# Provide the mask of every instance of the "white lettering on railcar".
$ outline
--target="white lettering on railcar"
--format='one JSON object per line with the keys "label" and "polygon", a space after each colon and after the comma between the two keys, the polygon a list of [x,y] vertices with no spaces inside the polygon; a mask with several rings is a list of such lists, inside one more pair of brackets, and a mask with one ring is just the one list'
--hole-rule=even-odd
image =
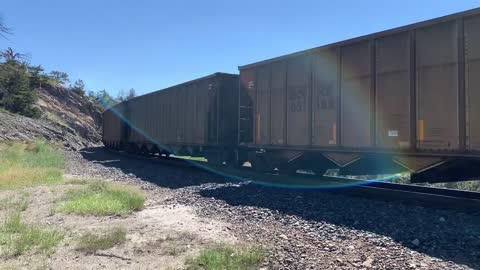
{"label": "white lettering on railcar", "polygon": [[389,130],[388,132],[388,136],[391,137],[398,137],[398,130]]}

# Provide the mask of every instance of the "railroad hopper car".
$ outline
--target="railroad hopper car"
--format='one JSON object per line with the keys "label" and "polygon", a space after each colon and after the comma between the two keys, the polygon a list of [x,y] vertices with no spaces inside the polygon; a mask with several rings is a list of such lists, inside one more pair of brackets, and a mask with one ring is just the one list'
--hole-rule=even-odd
{"label": "railroad hopper car", "polygon": [[277,170],[294,171],[301,169],[310,170],[321,174],[331,168],[340,168],[341,174],[378,174],[410,171],[413,181],[456,181],[480,177],[480,135],[480,9],[476,9],[307,50],[239,67],[240,73],[238,155],[242,161],[250,161],[253,167],[263,171]]}
{"label": "railroad hopper car", "polygon": [[108,147],[126,150],[139,153],[175,155],[201,156],[208,158],[211,162],[231,159],[233,154],[237,144],[238,84],[238,75],[222,73],[216,73],[211,75],[151,93],[123,102],[104,112],[104,123],[103,142]]}

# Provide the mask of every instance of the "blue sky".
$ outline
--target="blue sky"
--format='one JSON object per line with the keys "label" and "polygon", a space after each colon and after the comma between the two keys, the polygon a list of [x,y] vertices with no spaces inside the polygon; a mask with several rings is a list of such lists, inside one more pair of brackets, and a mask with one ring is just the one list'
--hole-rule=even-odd
{"label": "blue sky", "polygon": [[55,69],[67,72],[73,80],[80,78],[84,80],[88,89],[97,90],[106,89],[115,96],[120,89],[135,88],[139,95],[219,71],[237,73],[238,66],[337,41],[478,7],[479,1],[463,0],[459,1],[445,0],[403,0],[399,1],[371,0],[320,1],[244,0],[240,1],[126,0],[0,0],[0,12],[5,24],[12,28],[14,33],[8,40],[0,39],[0,50],[9,46],[18,51],[31,54],[31,63],[43,65],[47,71]]}

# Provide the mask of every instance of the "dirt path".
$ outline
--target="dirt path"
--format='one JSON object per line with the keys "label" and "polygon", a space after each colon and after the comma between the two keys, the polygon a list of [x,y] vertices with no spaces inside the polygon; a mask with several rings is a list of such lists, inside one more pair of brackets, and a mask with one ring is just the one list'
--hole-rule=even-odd
{"label": "dirt path", "polygon": [[[61,245],[55,253],[49,256],[40,254],[27,254],[6,259],[0,263],[0,267],[5,266],[23,269],[182,269],[186,260],[195,256],[201,249],[214,243],[234,243],[238,241],[229,230],[227,223],[203,217],[199,217],[191,206],[179,205],[173,205],[158,199],[160,190],[145,190],[147,199],[145,209],[124,217],[107,217],[81,216],[70,214],[56,213],[52,215],[52,209],[54,202],[61,198],[66,190],[75,188],[75,184],[34,187],[22,190],[22,194],[28,194],[29,205],[22,215],[26,223],[33,224],[41,223],[46,226],[52,226],[66,233]],[[100,251],[96,254],[88,254],[76,250],[76,243],[79,236],[86,232],[100,232],[115,227],[122,227],[127,229],[127,242],[105,251]],[[12,198],[18,192],[8,191],[0,191],[0,200]],[[7,209],[2,209],[0,214],[3,218],[6,214]]]}

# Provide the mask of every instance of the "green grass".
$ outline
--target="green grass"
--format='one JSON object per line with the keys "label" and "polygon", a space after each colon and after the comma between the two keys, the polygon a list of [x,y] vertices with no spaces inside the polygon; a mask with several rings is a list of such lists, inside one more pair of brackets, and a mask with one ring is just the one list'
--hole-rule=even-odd
{"label": "green grass", "polygon": [[0,189],[15,189],[38,185],[60,183],[63,179],[64,159],[62,153],[58,150],[47,144],[42,142],[34,143],[8,143],[0,144]]}
{"label": "green grass", "polygon": [[20,212],[11,212],[5,219],[3,223],[0,227],[0,255],[5,256],[17,256],[32,251],[34,252],[49,253],[53,252],[55,248],[63,238],[63,233],[53,229],[47,229],[43,228],[38,225],[33,225],[22,223]]}
{"label": "green grass", "polygon": [[94,254],[100,250],[105,250],[121,244],[126,241],[126,228],[117,227],[110,230],[106,232],[100,234],[96,234],[89,232],[81,236],[78,242],[76,249],[84,252]]}
{"label": "green grass", "polygon": [[256,247],[248,247],[224,245],[217,245],[208,248],[202,251],[199,256],[189,261],[188,262],[188,269],[226,270],[242,270],[255,269],[262,261],[265,257],[265,252],[262,248]]}
{"label": "green grass", "polygon": [[143,193],[136,187],[111,183],[100,181],[93,181],[93,182],[81,188],[73,189],[67,192],[65,198],[59,204],[57,210],[68,213],[74,213],[84,215],[96,215],[100,216],[117,215],[124,215],[143,208],[145,200]]}

